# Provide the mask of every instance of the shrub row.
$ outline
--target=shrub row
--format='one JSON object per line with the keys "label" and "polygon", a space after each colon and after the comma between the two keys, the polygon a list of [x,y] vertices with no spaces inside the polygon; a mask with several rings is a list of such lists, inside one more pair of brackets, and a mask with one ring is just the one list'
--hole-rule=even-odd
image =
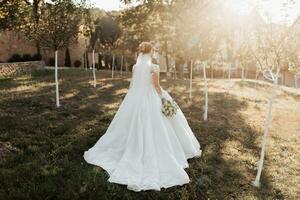
{"label": "shrub row", "polygon": [[42,56],[39,54],[29,55],[31,54],[23,54],[23,55],[16,53],[17,54],[13,54],[7,61],[8,62],[19,62],[34,61],[38,61],[42,59]]}
{"label": "shrub row", "polygon": [[[55,66],[55,58],[51,57],[52,58],[49,58],[48,62],[49,66]],[[74,67],[80,67],[82,63],[80,60],[76,60],[75,62],[74,60]]]}

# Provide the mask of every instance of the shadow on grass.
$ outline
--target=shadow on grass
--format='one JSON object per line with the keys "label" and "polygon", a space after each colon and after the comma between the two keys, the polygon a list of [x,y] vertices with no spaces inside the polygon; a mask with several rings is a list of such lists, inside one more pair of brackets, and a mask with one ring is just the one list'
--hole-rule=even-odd
{"label": "shadow on grass", "polygon": [[[251,160],[258,157],[259,147],[255,144],[259,134],[245,122],[240,112],[248,104],[226,94],[214,93],[210,94],[209,120],[206,122],[202,121],[202,109],[203,101],[201,93],[194,92],[195,97],[191,103],[185,96],[175,93],[173,95],[185,114],[203,149],[202,157],[189,160],[190,166],[187,171],[191,179],[190,183],[181,187],[174,187],[160,191],[149,191],[137,193],[127,190],[125,186],[107,183],[108,176],[103,169],[85,163],[82,156],[84,151],[88,149],[104,134],[125,94],[123,89],[129,87],[129,81],[120,79],[112,80],[107,78],[107,73],[99,74],[99,87],[93,88],[89,83],[91,75],[83,71],[70,73],[62,72],[61,95],[74,94],[65,97],[61,100],[62,108],[55,109],[54,86],[45,86],[31,92],[26,91],[26,97],[22,96],[22,92],[0,101],[1,117],[0,140],[8,143],[20,150],[16,153],[12,152],[0,165],[1,172],[0,177],[0,199],[209,199],[229,199],[251,197],[262,199],[275,197],[267,174],[263,174],[262,190],[256,190],[250,185],[250,181],[254,179],[256,162]],[[35,77],[31,81],[52,81],[53,77],[45,73]],[[171,84],[167,81],[163,83],[165,89],[179,90],[179,84]],[[17,84],[22,84],[22,80],[18,80]],[[117,104],[112,106],[112,102]]]}
{"label": "shadow on grass", "polygon": [[[259,146],[262,133],[249,125],[240,112],[247,108],[247,101],[243,101],[234,96],[227,93],[209,93],[209,118],[207,122],[203,121],[202,115],[204,111],[202,106],[204,105],[203,94],[198,88],[193,91],[193,99],[191,102],[186,95],[176,93],[172,93],[174,97],[178,102],[186,116],[196,136],[200,142],[203,149],[203,154],[202,159],[193,159],[191,162],[192,166],[188,170],[195,185],[190,186],[200,188],[209,198],[216,199],[242,199],[250,196],[254,198],[265,199],[273,198],[278,199],[284,199],[279,189],[273,188],[266,169],[264,169],[262,177],[262,186],[260,190],[255,188],[250,184],[255,178],[260,150]],[[178,91],[177,83],[173,83],[172,91]]]}

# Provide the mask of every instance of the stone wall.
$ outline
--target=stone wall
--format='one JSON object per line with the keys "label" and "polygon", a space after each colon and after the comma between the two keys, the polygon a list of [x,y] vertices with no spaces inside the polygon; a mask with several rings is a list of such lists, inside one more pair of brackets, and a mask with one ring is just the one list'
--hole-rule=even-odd
{"label": "stone wall", "polygon": [[[34,55],[37,52],[36,47],[34,42],[26,40],[23,34],[15,31],[6,30],[4,31],[0,31],[0,62],[4,63],[8,61],[8,60],[13,54],[17,53],[21,55],[26,54]],[[71,60],[72,66],[76,60],[80,60],[83,64],[83,57],[85,45],[85,37],[79,36],[78,40],[69,46]],[[54,57],[54,51],[52,50],[42,48],[41,51],[42,58],[46,64],[49,64],[49,59]],[[64,66],[65,58],[65,49],[63,49],[58,51],[58,66]],[[89,55],[90,62],[91,64],[91,52]]]}
{"label": "stone wall", "polygon": [[7,30],[5,31],[0,31],[0,61],[3,62],[7,62],[7,61],[11,56],[12,55],[16,53],[21,54],[30,54],[32,55],[36,53],[36,48],[33,42],[30,42],[24,39],[24,37],[22,34],[12,31]]}
{"label": "stone wall", "polygon": [[0,63],[0,76],[5,77],[17,76],[19,75],[31,73],[32,71],[37,70],[44,69],[45,63],[44,65],[44,61],[32,61],[30,62],[24,62],[6,63]]}

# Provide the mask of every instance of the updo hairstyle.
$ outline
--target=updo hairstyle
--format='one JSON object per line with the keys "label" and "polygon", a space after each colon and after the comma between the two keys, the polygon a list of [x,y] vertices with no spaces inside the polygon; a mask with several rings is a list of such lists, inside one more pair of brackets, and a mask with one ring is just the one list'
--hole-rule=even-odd
{"label": "updo hairstyle", "polygon": [[149,42],[142,42],[139,46],[139,52],[144,54],[148,54],[151,53],[151,52],[153,48],[152,44]]}

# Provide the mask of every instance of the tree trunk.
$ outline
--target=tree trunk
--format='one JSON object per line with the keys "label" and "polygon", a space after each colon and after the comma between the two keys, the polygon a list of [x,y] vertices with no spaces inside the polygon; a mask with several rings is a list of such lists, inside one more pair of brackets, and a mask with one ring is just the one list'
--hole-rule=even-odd
{"label": "tree trunk", "polygon": [[109,69],[110,57],[110,55],[109,57],[106,53],[104,56],[104,64],[106,69]]}
{"label": "tree trunk", "polygon": [[125,64],[126,72],[126,76],[128,73],[128,64],[125,56]]}
{"label": "tree trunk", "polygon": [[228,79],[231,80],[231,64],[228,64]]}
{"label": "tree trunk", "polygon": [[192,74],[193,70],[193,63],[191,60],[190,67],[190,80],[189,95],[190,100],[192,97],[192,86],[193,72]]}
{"label": "tree trunk", "polygon": [[55,50],[55,76],[56,92],[56,104],[57,108],[60,107],[59,96],[59,90],[58,75],[58,52],[59,51]]}
{"label": "tree trunk", "polygon": [[177,73],[176,62],[176,58],[174,61],[174,78],[177,79]]}
{"label": "tree trunk", "polygon": [[84,63],[85,69],[87,72],[88,64],[87,58],[88,60],[87,51],[87,45],[85,41],[85,47],[84,60],[85,62]]}
{"label": "tree trunk", "polygon": [[93,59],[93,73],[94,83],[94,87],[96,87],[96,79],[95,66],[95,50],[93,50],[93,54],[92,57],[93,55],[92,61]]}
{"label": "tree trunk", "polygon": [[244,80],[244,67],[242,67],[242,73],[241,76],[243,82]]}
{"label": "tree trunk", "polygon": [[255,75],[255,84],[254,89],[255,89],[255,93],[254,96],[255,94],[254,101],[255,103],[257,98],[257,93],[259,92],[256,91],[257,89],[257,83],[259,74],[256,70]]}
{"label": "tree trunk", "polygon": [[207,66],[206,62],[203,66],[203,70],[204,84],[205,101],[204,114],[203,116],[205,122],[206,120],[207,122],[208,110],[208,89],[207,84],[206,69],[206,64]]}
{"label": "tree trunk", "polygon": [[[39,13],[39,4],[41,0],[33,0],[32,5],[33,3],[33,15],[35,23],[35,29],[39,28],[39,18],[40,20]],[[36,51],[38,55],[41,55],[41,51],[40,44],[38,40],[35,41],[36,47]]]}
{"label": "tree trunk", "polygon": [[114,74],[115,64],[115,56],[113,55],[112,65],[111,70],[112,68],[112,78],[114,78]]}
{"label": "tree trunk", "polygon": [[210,65],[210,69],[211,79],[215,78],[214,77],[213,65]]}
{"label": "tree trunk", "polygon": [[41,50],[39,41],[36,41],[36,49],[37,55],[41,55]]}
{"label": "tree trunk", "polygon": [[262,147],[260,157],[259,165],[257,175],[255,180],[252,184],[256,187],[260,187],[260,179],[262,171],[264,159],[265,153],[265,147],[267,140],[268,135],[272,117],[272,109],[274,100],[276,96],[276,94],[278,83],[278,77],[275,77],[275,80],[273,80],[273,84],[272,93],[269,102],[269,107],[267,117],[265,121],[264,129],[264,133],[262,141]]}
{"label": "tree trunk", "polygon": [[121,57],[121,62],[120,71],[121,77],[123,74],[123,61],[124,57],[122,55]]}
{"label": "tree trunk", "polygon": [[166,65],[167,69],[166,69],[168,74],[169,70],[169,64],[168,51],[168,45],[166,39],[164,43],[165,43],[165,50],[166,54],[165,52],[166,60]]}
{"label": "tree trunk", "polygon": [[98,67],[99,69],[103,68],[102,63],[103,55],[102,57],[101,53],[96,54],[98,55]]}
{"label": "tree trunk", "polygon": [[294,75],[294,79],[296,91],[297,95],[298,93],[298,79],[297,75]]}
{"label": "tree trunk", "polygon": [[67,46],[65,53],[65,66],[70,67],[71,67],[71,59],[69,49]]}

